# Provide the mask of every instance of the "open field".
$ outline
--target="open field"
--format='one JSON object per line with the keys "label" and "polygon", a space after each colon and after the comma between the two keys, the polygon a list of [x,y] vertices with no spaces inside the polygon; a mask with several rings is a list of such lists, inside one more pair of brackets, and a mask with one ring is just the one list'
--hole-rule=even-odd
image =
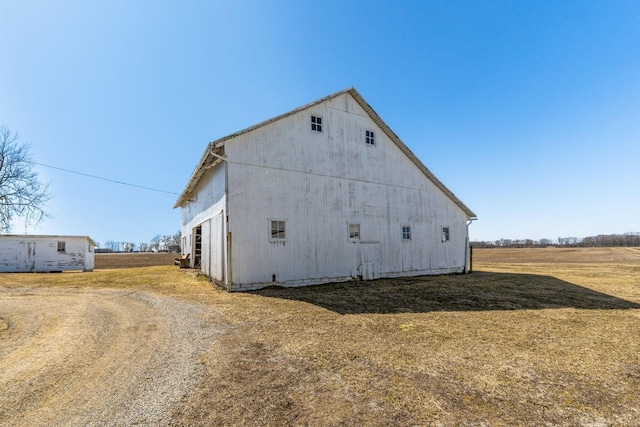
{"label": "open field", "polygon": [[525,249],[509,248],[474,249],[474,261],[491,264],[506,264],[510,263],[523,264],[536,264],[541,263],[550,264],[575,264],[592,263],[600,265],[606,264],[611,265],[621,264],[626,265],[640,265],[640,247],[602,248],[561,248],[549,247],[547,248],[529,248]]}
{"label": "open field", "polygon": [[95,254],[95,269],[129,268],[142,267],[165,265],[173,265],[175,259],[181,254],[161,252],[159,253],[147,252],[141,253],[99,253]]}
{"label": "open field", "polygon": [[[583,250],[551,249],[474,249],[474,274],[411,278],[289,289],[268,289],[251,293],[229,294],[219,290],[189,271],[170,266],[100,270],[90,273],[0,275],[0,348],[41,355],[48,330],[54,330],[56,339],[69,330],[59,318],[60,328],[42,327],[37,340],[26,338],[27,328],[11,310],[19,293],[40,296],[43,306],[39,311],[33,296],[31,312],[42,313],[62,294],[65,306],[72,306],[72,295],[77,292],[83,301],[109,300],[123,292],[135,296],[133,303],[154,298],[155,307],[175,301],[182,307],[171,312],[170,322],[187,323],[178,313],[215,331],[211,338],[197,338],[203,329],[192,335],[200,350],[186,357],[200,361],[203,369],[191,371],[189,385],[179,399],[168,402],[155,424],[188,425],[511,425],[621,426],[640,425],[640,251],[626,248]],[[42,370],[65,370],[68,376],[53,375],[50,384],[45,374],[22,379],[26,397],[21,401],[6,401],[7,379],[11,354],[0,353],[0,425],[29,425],[23,420],[46,412],[49,423],[89,419],[63,417],[70,404],[98,405],[81,399],[50,401],[46,397],[71,383],[75,391],[87,386],[108,401],[109,396],[122,396],[117,380],[104,389],[99,381],[87,382],[87,368],[94,372],[99,366],[73,358],[74,367],[42,363]],[[137,354],[159,348],[126,334],[122,340],[117,327],[106,333],[112,346],[125,341]],[[160,312],[146,312],[139,320],[147,331],[164,330]],[[127,387],[126,370],[148,372],[141,363],[121,371],[122,387]],[[162,347],[177,348],[168,332]],[[14,406],[19,404],[24,418],[15,417]],[[47,322],[46,317],[39,313],[31,322]],[[135,418],[140,425],[151,424],[151,419]],[[150,377],[138,374],[139,381],[150,381]],[[87,353],[105,351],[97,346]]]}

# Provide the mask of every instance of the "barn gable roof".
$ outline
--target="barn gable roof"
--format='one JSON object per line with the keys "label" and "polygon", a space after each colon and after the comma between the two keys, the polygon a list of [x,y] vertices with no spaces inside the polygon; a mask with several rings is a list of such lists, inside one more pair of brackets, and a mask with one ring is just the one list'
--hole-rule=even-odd
{"label": "barn gable roof", "polygon": [[354,88],[352,87],[332,94],[270,119],[221,138],[208,144],[208,146],[183,191],[175,203],[174,208],[180,207],[190,196],[201,178],[206,171],[220,161],[221,157],[216,153],[229,140],[305,110],[315,105],[323,103],[346,93],[351,96],[387,136],[418,168],[428,179],[448,197],[466,214],[467,218],[476,218],[476,214],[472,211],[452,192],[419,160]]}

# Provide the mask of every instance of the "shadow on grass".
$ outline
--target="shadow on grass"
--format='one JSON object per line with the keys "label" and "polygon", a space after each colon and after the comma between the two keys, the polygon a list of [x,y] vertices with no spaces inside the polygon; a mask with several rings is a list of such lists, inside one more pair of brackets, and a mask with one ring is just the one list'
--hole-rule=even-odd
{"label": "shadow on grass", "polygon": [[425,276],[367,281],[357,281],[296,288],[280,288],[274,287],[251,292],[256,295],[307,302],[341,314],[384,313],[416,313],[446,311],[479,311],[559,308],[596,309],[633,309],[640,308],[639,304],[586,288],[549,276],[526,274],[483,272],[475,272],[469,275]]}

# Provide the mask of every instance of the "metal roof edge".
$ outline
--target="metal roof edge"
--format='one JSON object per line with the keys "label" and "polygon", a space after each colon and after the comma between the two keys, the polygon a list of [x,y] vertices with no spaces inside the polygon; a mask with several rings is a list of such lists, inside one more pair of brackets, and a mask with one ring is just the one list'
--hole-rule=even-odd
{"label": "metal roof edge", "polygon": [[90,242],[93,246],[97,246],[96,242],[90,237],[86,235],[44,235],[36,234],[38,235],[32,234],[0,234],[0,238],[8,237],[27,238],[84,238]]}
{"label": "metal roof edge", "polygon": [[459,207],[464,211],[468,219],[477,218],[476,214],[471,210],[432,173],[402,141],[357,91],[354,87],[347,91],[366,112],[370,117],[398,147],[421,171],[428,179],[448,197]]}
{"label": "metal roof edge", "polygon": [[173,207],[174,209],[180,207],[187,198],[203,174],[202,168],[206,162],[212,148],[218,148],[224,146],[225,142],[232,139],[287,117],[297,113],[320,103],[325,102],[336,97],[355,89],[351,87],[321,98],[299,107],[246,128],[218,139],[209,143],[204,153],[191,176],[185,188],[176,201]]}

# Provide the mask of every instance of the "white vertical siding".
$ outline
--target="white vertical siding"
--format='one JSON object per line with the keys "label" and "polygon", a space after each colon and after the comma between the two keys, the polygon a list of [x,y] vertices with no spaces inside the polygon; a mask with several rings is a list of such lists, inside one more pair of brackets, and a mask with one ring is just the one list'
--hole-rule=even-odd
{"label": "white vertical siding", "polygon": [[224,243],[226,239],[226,223],[225,219],[226,205],[226,182],[227,164],[223,162],[207,171],[196,188],[193,199],[181,208],[182,224],[181,231],[186,243],[182,249],[183,254],[190,254],[191,266],[194,267],[194,241],[193,230],[198,226],[202,226],[202,239],[201,268],[203,272],[214,279],[221,281],[225,281],[225,264],[222,260],[226,260],[226,247]]}
{"label": "white vertical siding", "polygon": [[210,220],[210,237],[209,256],[208,256],[210,264],[209,276],[220,282],[225,282],[225,262],[226,258],[225,241],[226,237],[225,228],[225,220],[224,213],[221,212]]}
{"label": "white vertical siding", "polygon": [[[0,272],[46,272],[76,270],[91,271],[94,267],[94,250],[92,242],[86,236],[38,236],[2,235],[0,239]],[[58,242],[64,242],[65,247],[64,251],[58,251]]]}
{"label": "white vertical siding", "polygon": [[[228,160],[230,230],[233,234],[233,282],[245,285],[270,283],[275,275],[277,282],[291,285],[342,280],[357,276],[372,278],[412,274],[444,273],[464,270],[465,261],[466,215],[420,171],[377,126],[347,93],[326,103],[314,106],[226,142],[225,150]],[[269,240],[270,219],[286,219],[287,238],[284,242]],[[351,242],[348,237],[348,223],[359,223],[361,227],[361,242]],[[313,132],[310,128],[311,114],[323,117],[323,132]],[[365,130],[375,131],[376,146],[365,145]],[[410,241],[402,241],[402,225],[411,225],[412,237]],[[450,242],[441,242],[442,226],[451,228]]]}
{"label": "white vertical siding", "polygon": [[[455,202],[431,181],[424,174],[377,125],[348,92],[334,97],[224,140],[224,161],[207,171],[199,181],[190,200],[182,204],[182,231],[187,243],[182,252],[193,254],[193,229],[201,225],[203,234],[202,268],[205,273],[233,290],[257,288],[275,282],[292,286],[346,280],[356,276],[365,279],[411,275],[462,272],[466,263],[466,214]],[[286,236],[285,240],[271,239],[271,220],[286,221]],[[322,132],[311,131],[311,115],[322,116]],[[349,224],[360,224],[360,240],[349,239]],[[365,144],[365,131],[374,131],[375,146]],[[411,240],[402,240],[402,226],[411,226]],[[442,226],[450,229],[450,241],[441,242]]]}

